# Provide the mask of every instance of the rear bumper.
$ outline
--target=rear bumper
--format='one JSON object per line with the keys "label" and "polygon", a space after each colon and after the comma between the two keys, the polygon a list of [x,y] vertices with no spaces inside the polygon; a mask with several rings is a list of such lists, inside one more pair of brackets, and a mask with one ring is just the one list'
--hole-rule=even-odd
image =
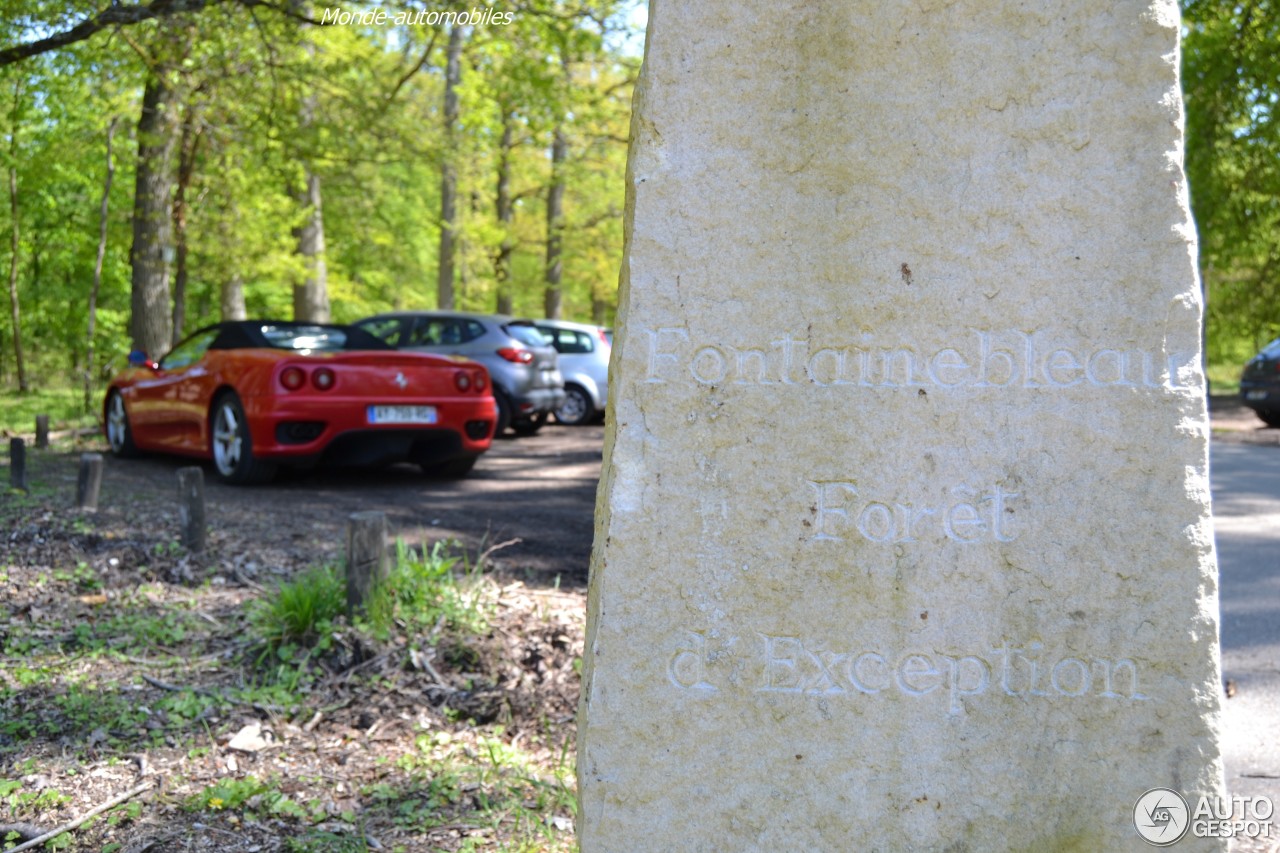
{"label": "rear bumper", "polygon": [[393,403],[436,407],[437,423],[429,425],[370,424],[368,418],[369,398],[302,398],[260,397],[243,400],[256,457],[303,465],[319,461],[342,465],[372,465],[405,461],[429,465],[468,455],[478,455],[490,448],[497,413],[492,397],[397,399]]}
{"label": "rear bumper", "polygon": [[512,395],[512,400],[515,410],[515,418],[523,418],[544,413],[551,413],[563,403],[565,396],[563,387],[530,389],[519,395]]}
{"label": "rear bumper", "polygon": [[1240,384],[1240,400],[1247,407],[1255,410],[1267,410],[1280,409],[1280,386],[1274,383],[1242,380]]}

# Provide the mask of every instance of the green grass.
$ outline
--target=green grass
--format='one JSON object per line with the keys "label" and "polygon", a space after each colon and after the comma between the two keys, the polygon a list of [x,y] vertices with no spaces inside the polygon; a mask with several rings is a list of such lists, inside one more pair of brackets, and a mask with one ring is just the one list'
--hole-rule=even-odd
{"label": "green grass", "polygon": [[0,391],[0,430],[26,434],[34,433],[36,415],[46,414],[50,417],[50,430],[91,426],[97,422],[100,394],[95,392],[92,400],[95,411],[91,414],[84,413],[82,388],[57,388],[53,389],[34,389],[25,393],[8,389]]}
{"label": "green grass", "polygon": [[408,790],[376,785],[362,792],[376,805],[394,813],[400,826],[421,831],[449,821],[489,829],[510,839],[501,849],[517,853],[575,849],[571,838],[560,834],[547,819],[551,815],[568,821],[577,812],[573,754],[567,742],[551,765],[505,741],[501,727],[484,736],[459,738],[445,731],[424,732],[415,739],[415,751],[396,762],[413,780]]}
{"label": "green grass", "polygon": [[397,540],[395,561],[386,579],[376,591],[369,605],[369,621],[375,631],[384,633],[393,626],[405,626],[411,635],[438,632],[441,626],[462,634],[483,634],[489,628],[489,603],[486,596],[488,589],[481,581],[482,565],[470,566],[464,558],[450,554],[451,543],[436,541],[429,550],[425,546],[420,552]]}
{"label": "green grass", "polygon": [[346,590],[344,577],[336,566],[327,565],[312,568],[294,580],[284,582],[272,593],[258,603],[251,611],[251,619],[269,646],[274,648],[296,643],[311,645],[328,633],[334,622],[346,611]]}
{"label": "green grass", "polygon": [[[488,587],[481,582],[480,566],[468,567],[464,559],[450,554],[450,543],[436,542],[430,549],[416,550],[399,541],[390,571],[367,603],[368,614],[355,621],[384,640],[393,630],[407,631],[411,636],[438,632],[442,627],[463,634],[482,634],[489,628]],[[346,611],[346,578],[342,568],[330,565],[312,568],[295,580],[284,582],[251,609],[251,620],[267,647],[285,659],[297,650],[295,646],[325,648],[327,636]]]}
{"label": "green grass", "polygon": [[1215,395],[1233,395],[1239,393],[1239,381],[1242,368],[1242,364],[1229,363],[1231,364],[1209,364],[1206,371],[1207,376],[1209,380],[1211,393]]}

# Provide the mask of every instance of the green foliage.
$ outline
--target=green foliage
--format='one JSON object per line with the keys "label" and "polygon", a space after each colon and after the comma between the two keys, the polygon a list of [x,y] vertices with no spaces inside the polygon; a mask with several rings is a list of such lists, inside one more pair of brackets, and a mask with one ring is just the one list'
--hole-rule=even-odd
{"label": "green foliage", "polygon": [[319,829],[304,832],[301,836],[286,840],[284,849],[289,853],[365,853],[371,849],[363,837],[339,834]]}
{"label": "green foliage", "polygon": [[277,783],[273,780],[263,781],[252,775],[241,778],[223,778],[187,799],[186,808],[192,811],[230,811],[244,809],[252,818],[259,815],[307,820],[313,816],[306,809],[278,790]]}
{"label": "green foliage", "polygon": [[1183,0],[1184,24],[1183,73],[1187,119],[1186,165],[1201,245],[1201,267],[1207,290],[1207,353],[1210,364],[1238,371],[1243,361],[1280,333],[1280,53],[1280,11],[1272,0],[1240,3],[1217,0]]}
{"label": "green foliage", "polygon": [[407,771],[416,784],[409,792],[375,785],[364,792],[380,807],[394,811],[400,825],[420,831],[453,819],[479,827],[514,827],[514,845],[503,849],[527,851],[572,850],[572,840],[555,831],[555,820],[566,824],[577,810],[572,750],[566,744],[554,766],[545,770],[534,757],[504,739],[501,727],[489,735],[462,739],[442,730],[423,734],[415,740],[415,751],[398,761],[400,768]]}
{"label": "green foliage", "polygon": [[[106,380],[123,366],[130,344],[132,222],[141,96],[148,74],[159,74],[174,93],[174,176],[181,174],[185,212],[185,262],[185,332],[221,318],[223,295],[239,288],[250,316],[291,316],[292,289],[305,275],[294,232],[310,212],[296,194],[305,167],[321,181],[330,302],[334,319],[347,320],[385,308],[434,307],[440,222],[441,166],[447,157],[458,166],[458,304],[465,309],[494,310],[498,299],[496,256],[504,242],[510,246],[508,291],[519,314],[541,315],[547,231],[545,199],[552,179],[548,150],[557,128],[568,141],[562,238],[565,316],[606,320],[612,314],[620,251],[624,171],[631,85],[639,64],[628,19],[636,0],[535,0],[516,11],[510,25],[469,28],[463,50],[459,121],[449,151],[440,115],[446,27],[303,27],[290,17],[237,4],[212,4],[198,14],[126,27],[128,38],[104,35],[0,69],[0,165],[16,167],[18,193],[20,329],[0,310],[0,387],[16,382],[14,335],[20,333],[33,386],[79,387],[88,362],[88,295],[96,260],[109,126],[115,121],[106,242],[93,343],[94,401]],[[16,9],[7,43],[23,41],[60,28],[68,9],[42,2]],[[506,163],[513,210],[510,221],[500,221],[496,210],[497,176]],[[11,220],[7,203],[0,206],[0,270],[8,270]]]}
{"label": "green foliage", "polygon": [[[393,625],[402,626],[411,636],[423,630],[438,632],[443,628],[467,634],[480,634],[488,630],[487,587],[483,584],[479,566],[468,568],[461,557],[448,553],[453,543],[438,540],[428,549],[416,550],[397,539],[395,563],[384,582],[376,590],[369,607],[369,622],[377,631],[386,632]],[[460,564],[464,564],[461,573],[454,569]]]}
{"label": "green foliage", "polygon": [[0,389],[0,429],[22,434],[32,434],[35,430],[35,419],[37,415],[46,414],[50,416],[50,430],[90,427],[97,422],[97,412],[87,415],[83,412],[83,395],[80,389],[45,385],[33,388],[29,393]]}
{"label": "green foliage", "polygon": [[52,788],[46,788],[40,791],[24,791],[24,783],[16,779],[0,778],[0,803],[6,804],[8,813],[16,817],[38,814],[41,810],[58,806],[70,801],[71,798]]}
{"label": "green foliage", "polygon": [[283,582],[273,593],[258,602],[251,612],[251,619],[270,647],[279,648],[295,643],[314,644],[331,630],[333,624],[346,610],[345,580],[337,568],[331,565],[312,568],[292,581]]}

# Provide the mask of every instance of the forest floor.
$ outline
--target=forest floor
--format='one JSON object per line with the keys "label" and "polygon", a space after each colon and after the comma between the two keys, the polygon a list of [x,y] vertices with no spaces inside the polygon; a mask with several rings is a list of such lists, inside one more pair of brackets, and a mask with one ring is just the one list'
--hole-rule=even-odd
{"label": "forest floor", "polygon": [[[102,449],[96,436],[29,453],[30,493],[0,493],[0,850],[17,846],[37,832],[61,828],[120,796],[126,799],[42,848],[133,853],[180,851],[355,853],[370,850],[573,850],[574,737],[595,487],[600,471],[602,429],[550,427],[534,438],[498,442],[469,478],[452,484],[424,480],[413,468],[287,475],[262,488],[219,485],[205,469],[210,542],[199,554],[180,545],[176,471],[189,462],[159,457],[120,461],[108,458],[98,513],[73,509],[79,452]],[[454,608],[429,625],[402,620],[381,631],[339,618],[308,642],[273,642],[266,608],[316,567],[340,564],[350,512],[385,510],[393,535],[418,548],[441,542],[463,559],[447,592]],[[1234,397],[1210,400],[1215,440],[1280,444],[1280,430],[1268,429]]]}
{"label": "forest floor", "polygon": [[[9,491],[0,502],[0,850],[67,824],[120,796],[128,798],[43,849],[145,851],[573,850],[575,717],[583,639],[585,582],[603,430],[551,427],[534,438],[498,442],[466,481],[426,481],[411,467],[359,473],[319,471],[251,489],[222,486],[205,470],[210,539],[204,552],[190,553],[179,543],[176,471],[188,462],[157,457],[107,461],[98,513],[73,509],[79,452],[93,446],[28,451],[30,494]],[[432,591],[431,621],[424,623],[408,611],[379,628],[338,618],[322,624],[322,636],[284,642],[275,633],[282,589],[307,588],[317,567],[339,565],[349,513],[373,508],[387,512],[393,537],[464,558]]]}

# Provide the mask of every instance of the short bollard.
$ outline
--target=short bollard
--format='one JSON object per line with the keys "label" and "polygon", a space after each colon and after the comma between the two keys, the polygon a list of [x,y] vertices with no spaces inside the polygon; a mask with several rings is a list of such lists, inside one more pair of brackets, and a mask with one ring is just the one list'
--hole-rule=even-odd
{"label": "short bollard", "polygon": [[47,449],[49,445],[49,415],[37,415],[36,420],[36,436],[35,447],[38,449]]}
{"label": "short bollard", "polygon": [[380,511],[365,511],[350,514],[347,532],[347,586],[348,618],[353,617],[356,612],[363,610],[366,602],[378,584],[386,577],[388,570],[386,553],[387,527],[386,514]]}
{"label": "short bollard", "polygon": [[206,519],[203,482],[203,469],[194,466],[179,469],[177,473],[179,486],[179,495],[181,530],[181,544],[191,552],[203,551],[206,543]]}
{"label": "short bollard", "polygon": [[15,437],[10,440],[10,486],[28,492],[26,462],[26,448],[24,439]]}
{"label": "short bollard", "polygon": [[102,455],[98,453],[82,453],[80,459],[80,464],[77,487],[77,506],[82,510],[97,511],[99,496],[103,473],[104,460]]}

